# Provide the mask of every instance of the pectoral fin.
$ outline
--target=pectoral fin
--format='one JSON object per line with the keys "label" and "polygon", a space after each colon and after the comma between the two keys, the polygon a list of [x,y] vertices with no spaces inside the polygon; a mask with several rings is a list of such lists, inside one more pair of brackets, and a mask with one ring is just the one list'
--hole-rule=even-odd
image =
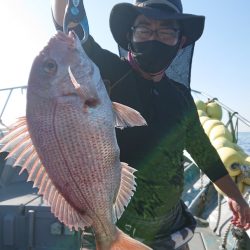
{"label": "pectoral fin", "polygon": [[142,126],[148,125],[147,124],[145,120],[138,111],[135,110],[125,105],[115,102],[113,102],[113,109],[115,113],[115,126],[122,129],[125,127]]}

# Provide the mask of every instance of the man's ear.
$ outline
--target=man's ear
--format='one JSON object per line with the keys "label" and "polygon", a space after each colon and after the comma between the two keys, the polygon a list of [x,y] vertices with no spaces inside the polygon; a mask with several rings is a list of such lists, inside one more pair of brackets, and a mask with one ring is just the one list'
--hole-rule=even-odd
{"label": "man's ear", "polygon": [[179,47],[179,49],[183,49],[182,48],[185,43],[187,39],[184,35],[183,37],[182,35]]}

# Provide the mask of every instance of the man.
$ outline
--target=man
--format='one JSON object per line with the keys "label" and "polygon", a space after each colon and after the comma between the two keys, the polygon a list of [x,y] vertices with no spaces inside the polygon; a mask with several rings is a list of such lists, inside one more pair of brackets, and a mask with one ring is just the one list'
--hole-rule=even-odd
{"label": "man", "polygon": [[[139,111],[147,121],[148,126],[117,131],[117,137],[121,152],[121,160],[138,169],[137,176],[137,190],[121,218],[117,223],[119,228],[134,237],[156,250],[165,249],[188,249],[186,242],[191,238],[187,236],[183,242],[177,242],[176,232],[193,231],[195,227],[195,221],[185,207],[181,199],[183,188],[183,148],[187,149],[202,170],[230,199],[230,206],[233,212],[233,224],[246,229],[250,228],[250,209],[226,171],[216,151],[211,145],[200,124],[195,105],[189,88],[167,77],[166,72],[179,50],[193,44],[202,35],[204,26],[204,17],[188,14],[183,14],[181,0],[136,0],[135,4],[123,3],[113,6],[110,17],[110,27],[114,38],[120,47],[128,52],[127,58],[122,59],[108,51],[101,48],[90,36],[83,46],[89,56],[97,65],[109,91],[111,100],[125,104]],[[62,26],[63,19],[54,13],[54,19],[58,26]],[[75,27],[77,34],[82,37],[79,27]],[[59,7],[65,9],[64,5]]]}

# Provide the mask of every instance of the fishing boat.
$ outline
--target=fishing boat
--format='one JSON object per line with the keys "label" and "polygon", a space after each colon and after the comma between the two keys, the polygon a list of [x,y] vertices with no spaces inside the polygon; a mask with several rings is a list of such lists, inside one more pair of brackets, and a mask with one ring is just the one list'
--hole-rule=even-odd
{"label": "fishing boat", "polygon": [[[186,160],[186,165],[184,170],[185,174],[185,188],[182,197],[189,209],[195,216],[197,220],[197,228],[193,237],[189,244],[190,249],[212,250],[217,249],[239,250],[250,249],[250,229],[247,233],[231,224],[232,213],[227,202],[227,198],[200,170],[197,165],[188,152],[184,151],[184,155]],[[250,122],[239,114],[215,98],[201,91],[192,90],[195,101],[201,124],[210,141],[217,151],[226,168],[238,187],[246,201],[250,204],[250,191],[248,179],[250,176],[250,167],[249,155],[238,145],[239,133],[239,124],[241,123],[250,128]],[[222,120],[223,114],[228,116]]]}
{"label": "fishing boat", "polygon": [[[0,154],[0,250],[62,250],[88,248],[88,242],[82,238],[82,232],[71,231],[54,217],[50,211],[50,207],[44,202],[42,196],[37,194],[37,189],[32,187],[32,182],[26,182],[27,178],[27,173],[19,174],[20,169],[12,167],[14,161],[10,158],[6,160],[7,153]],[[185,186],[182,199],[196,218],[198,225],[193,237],[189,244],[190,250],[215,250],[222,249],[233,250],[250,249],[250,233],[234,227],[230,222],[232,214],[227,205],[227,198],[211,182],[201,171],[187,151],[182,152],[185,160],[184,165]],[[246,199],[250,204],[250,190],[249,186],[250,174],[250,159],[247,153],[237,144],[238,140],[238,131],[239,123],[243,123],[250,128],[250,122],[239,114],[209,95],[199,91],[191,90],[196,99],[197,111],[200,117],[201,123],[211,142],[218,150],[221,148],[227,148],[230,152],[226,151],[221,155],[226,167],[232,167],[232,171],[238,171],[239,174],[232,176]],[[25,104],[26,96],[26,86],[20,86],[18,87],[0,89],[0,101],[1,105],[0,112],[0,137],[4,136],[8,130],[9,123],[4,121],[10,116],[7,112],[9,107],[15,103],[15,94],[19,94]],[[228,140],[231,142],[226,144],[222,142],[219,146],[214,143],[218,137],[225,137],[224,142]],[[222,120],[222,113],[227,114],[229,118]],[[22,106],[17,108],[25,113],[25,105]],[[234,154],[232,158],[231,150]]]}

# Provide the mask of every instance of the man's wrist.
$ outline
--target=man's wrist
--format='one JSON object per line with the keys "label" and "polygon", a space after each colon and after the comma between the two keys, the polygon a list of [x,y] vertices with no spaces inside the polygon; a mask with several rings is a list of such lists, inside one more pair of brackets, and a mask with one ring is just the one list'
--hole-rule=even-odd
{"label": "man's wrist", "polygon": [[243,206],[249,207],[248,203],[246,201],[242,196],[241,194],[239,197],[238,195],[238,197],[234,199],[235,198],[230,198],[229,196],[229,200],[230,199],[238,204],[238,205]]}

